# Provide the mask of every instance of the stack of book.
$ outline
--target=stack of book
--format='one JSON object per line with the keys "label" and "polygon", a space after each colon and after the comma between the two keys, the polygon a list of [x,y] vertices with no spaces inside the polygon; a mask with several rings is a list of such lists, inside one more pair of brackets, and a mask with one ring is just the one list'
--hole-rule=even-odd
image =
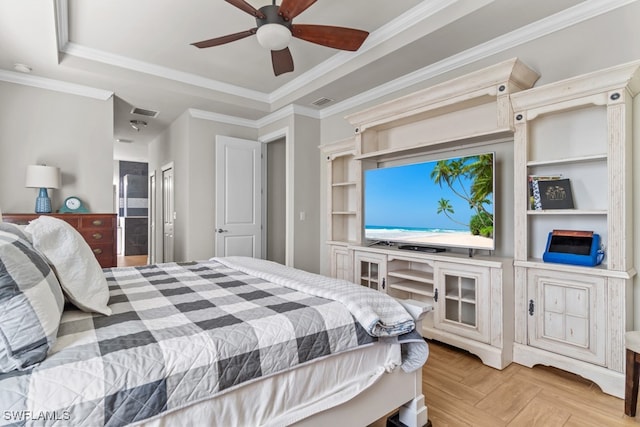
{"label": "stack of book", "polygon": [[574,206],[570,182],[569,178],[563,178],[562,175],[549,175],[545,176],[539,175],[529,175],[528,179],[529,183],[530,205],[530,209],[534,210],[557,209],[573,209]]}

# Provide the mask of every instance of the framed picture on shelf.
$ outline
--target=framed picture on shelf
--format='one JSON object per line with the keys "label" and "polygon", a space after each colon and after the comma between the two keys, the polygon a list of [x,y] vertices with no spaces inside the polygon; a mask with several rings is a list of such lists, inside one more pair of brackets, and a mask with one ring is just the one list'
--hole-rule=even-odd
{"label": "framed picture on shelf", "polygon": [[540,205],[541,209],[573,209],[574,205],[570,181],[567,177],[563,179],[549,180],[539,180],[537,183],[539,189],[540,201]]}

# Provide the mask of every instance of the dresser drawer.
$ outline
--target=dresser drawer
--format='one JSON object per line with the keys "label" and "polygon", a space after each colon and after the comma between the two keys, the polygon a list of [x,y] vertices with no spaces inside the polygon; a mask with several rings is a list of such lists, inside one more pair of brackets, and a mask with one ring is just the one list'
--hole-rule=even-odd
{"label": "dresser drawer", "polygon": [[[67,213],[63,214],[45,214],[63,220],[68,223],[77,230],[88,244],[102,268],[114,267],[117,265],[116,248],[116,224],[117,219],[115,214],[78,214]],[[25,225],[40,216],[40,214],[3,214],[3,221]]]}
{"label": "dresser drawer", "polygon": [[114,241],[113,230],[109,229],[93,229],[95,230],[78,229],[80,233],[91,247],[94,243],[113,243]]}
{"label": "dresser drawer", "polygon": [[83,232],[87,230],[102,229],[115,230],[116,226],[116,220],[115,216],[94,215],[86,214],[78,217],[79,223],[78,227],[79,231]]}
{"label": "dresser drawer", "polygon": [[114,245],[113,243],[88,243],[91,249],[102,268],[112,267],[116,265],[116,260],[114,257],[113,249]]}

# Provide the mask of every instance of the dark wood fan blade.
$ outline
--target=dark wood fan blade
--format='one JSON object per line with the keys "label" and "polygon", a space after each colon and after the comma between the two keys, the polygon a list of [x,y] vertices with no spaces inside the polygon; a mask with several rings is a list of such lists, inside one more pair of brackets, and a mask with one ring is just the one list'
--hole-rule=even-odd
{"label": "dark wood fan blade", "polygon": [[254,34],[257,32],[257,27],[252,29],[237,33],[224,36],[202,41],[190,44],[199,48],[206,48],[220,45],[245,38]]}
{"label": "dark wood fan blade", "polygon": [[293,71],[294,69],[293,59],[289,48],[287,48],[277,51],[271,51],[273,69],[276,76],[285,73]]}
{"label": "dark wood fan blade", "polygon": [[265,19],[265,15],[261,12],[245,1],[243,0],[224,0],[251,15],[258,18]]}
{"label": "dark wood fan blade", "polygon": [[361,30],[341,27],[318,25],[292,25],[292,35],[297,38],[314,43],[342,50],[357,51],[368,36],[368,32]]}
{"label": "dark wood fan blade", "polygon": [[279,8],[278,13],[282,16],[289,21],[301,13],[318,0],[283,0]]}

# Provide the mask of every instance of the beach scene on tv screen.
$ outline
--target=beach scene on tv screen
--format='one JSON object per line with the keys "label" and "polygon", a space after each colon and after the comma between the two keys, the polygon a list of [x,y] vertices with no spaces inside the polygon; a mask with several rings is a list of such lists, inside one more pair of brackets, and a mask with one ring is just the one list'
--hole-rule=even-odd
{"label": "beach scene on tv screen", "polygon": [[445,246],[465,248],[494,249],[493,153],[484,154],[406,165],[373,169],[365,172],[364,212],[365,216],[365,238],[375,241],[398,242],[428,246]]}

